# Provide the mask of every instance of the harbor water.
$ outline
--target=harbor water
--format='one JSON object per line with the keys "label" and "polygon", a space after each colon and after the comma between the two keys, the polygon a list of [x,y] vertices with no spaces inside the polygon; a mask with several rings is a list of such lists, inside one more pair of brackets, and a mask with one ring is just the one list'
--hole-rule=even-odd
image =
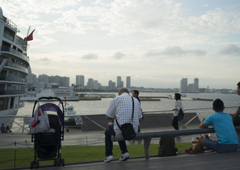
{"label": "harbor water", "polygon": [[[186,99],[182,99],[182,102],[185,109],[202,108],[212,108],[212,101],[190,100],[190,98],[194,98],[215,99],[219,98],[223,100],[225,106],[236,106],[236,108],[231,108],[225,109],[225,112],[230,113],[235,113],[240,100],[240,97],[236,94],[231,94],[211,93],[186,93]],[[76,111],[77,115],[86,115],[101,114],[105,114],[107,109],[109,105],[113,98],[104,98],[101,100],[91,100],[85,101],[81,100],[77,102],[67,102],[68,104],[73,106],[75,111]],[[175,101],[174,99],[162,98],[161,97],[161,101],[141,101],[141,107],[143,112],[152,111],[170,110],[174,108]],[[22,116],[26,115],[31,116],[34,102],[24,102],[25,106],[22,108],[20,108],[17,115]],[[200,110],[188,111],[192,112],[201,113],[198,118],[201,120],[214,112],[212,109]],[[172,93],[147,93],[141,92],[139,97],[148,96],[162,96],[175,95]],[[16,119],[16,122],[22,124],[23,119]],[[58,102],[54,102],[52,103],[58,104]],[[42,104],[47,101],[43,101]],[[114,94],[117,96],[117,93]],[[144,113],[147,114],[149,113]]]}

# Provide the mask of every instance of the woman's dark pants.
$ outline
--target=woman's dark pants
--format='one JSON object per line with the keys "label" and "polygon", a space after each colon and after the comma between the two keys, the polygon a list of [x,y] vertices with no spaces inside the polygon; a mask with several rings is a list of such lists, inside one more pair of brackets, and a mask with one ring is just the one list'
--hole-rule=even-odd
{"label": "woman's dark pants", "polygon": [[172,122],[172,126],[176,129],[174,130],[179,130],[178,123],[178,116],[175,116]]}

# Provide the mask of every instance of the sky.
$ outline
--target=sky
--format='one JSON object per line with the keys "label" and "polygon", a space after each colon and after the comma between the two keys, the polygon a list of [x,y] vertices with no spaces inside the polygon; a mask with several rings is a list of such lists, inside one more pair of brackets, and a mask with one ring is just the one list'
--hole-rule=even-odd
{"label": "sky", "polygon": [[179,88],[181,78],[188,78],[188,83],[193,83],[195,78],[199,78],[199,88],[223,88],[236,89],[236,85],[240,80],[239,72],[240,68],[240,4],[238,0],[139,0],[0,0],[0,5],[3,11],[3,15],[15,23],[20,31],[19,35],[24,38],[27,34],[30,25],[32,30],[36,29],[33,35],[33,41],[29,41],[30,47],[28,51],[32,72],[37,75],[41,74],[65,76],[70,77],[70,84],[75,83],[76,75],[84,75],[86,83],[90,77],[98,81],[104,86],[108,85],[109,80],[116,82],[117,76],[121,76],[126,86],[126,76],[131,76],[131,86],[140,86],[158,88]]}

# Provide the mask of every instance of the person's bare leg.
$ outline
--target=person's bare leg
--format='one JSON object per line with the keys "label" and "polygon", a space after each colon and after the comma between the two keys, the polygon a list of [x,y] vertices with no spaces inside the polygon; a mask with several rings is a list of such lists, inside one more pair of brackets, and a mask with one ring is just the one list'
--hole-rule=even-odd
{"label": "person's bare leg", "polygon": [[202,153],[204,150],[204,142],[205,138],[200,138],[198,141],[197,145],[196,145],[194,150],[197,152],[198,152]]}

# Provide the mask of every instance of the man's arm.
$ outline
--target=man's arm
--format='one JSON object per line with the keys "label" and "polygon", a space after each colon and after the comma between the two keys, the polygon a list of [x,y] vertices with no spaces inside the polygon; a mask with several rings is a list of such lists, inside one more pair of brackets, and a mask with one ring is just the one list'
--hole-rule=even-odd
{"label": "man's arm", "polygon": [[112,118],[106,115],[106,118],[112,121],[113,123],[114,119],[115,118]]}
{"label": "man's arm", "polygon": [[207,126],[203,121],[199,126],[199,128],[208,128],[208,124]]}

